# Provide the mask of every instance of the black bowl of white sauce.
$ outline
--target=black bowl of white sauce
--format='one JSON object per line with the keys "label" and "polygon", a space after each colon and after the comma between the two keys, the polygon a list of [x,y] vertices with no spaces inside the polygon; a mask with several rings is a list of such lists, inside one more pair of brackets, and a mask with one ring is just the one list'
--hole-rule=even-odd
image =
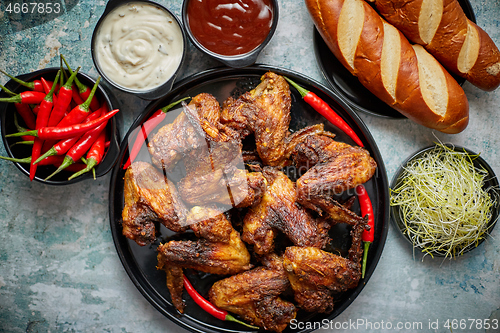
{"label": "black bowl of white sauce", "polygon": [[130,93],[147,100],[160,98],[170,91],[176,78],[180,74],[187,50],[187,43],[183,26],[177,17],[165,7],[152,1],[144,0],[125,1],[115,0],[110,0],[93,33],[91,45],[93,62],[100,75],[110,84],[119,90]]}

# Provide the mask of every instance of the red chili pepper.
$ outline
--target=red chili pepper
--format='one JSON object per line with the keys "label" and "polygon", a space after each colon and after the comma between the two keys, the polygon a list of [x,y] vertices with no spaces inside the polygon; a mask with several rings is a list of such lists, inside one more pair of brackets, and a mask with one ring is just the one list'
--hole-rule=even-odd
{"label": "red chili pepper", "polygon": [[20,114],[28,129],[35,129],[36,123],[36,118],[34,113],[31,109],[28,104],[16,103],[14,105],[18,113]]}
{"label": "red chili pepper", "polygon": [[[75,80],[75,84],[77,85],[80,97],[84,100],[86,100],[90,94],[91,93],[91,89],[87,86],[83,84],[76,78]],[[94,96],[91,101],[90,108],[93,110],[98,110],[100,106],[99,102],[95,96]],[[61,58],[64,62],[65,63],[67,68],[70,73],[74,73],[63,55],[61,53]]]}
{"label": "red chili pepper", "polygon": [[[53,100],[53,95],[55,90],[55,86],[53,85],[51,89],[47,94],[43,100],[41,101],[36,120],[36,129],[43,128],[41,127],[46,127],[48,125],[50,116],[54,105]],[[59,70],[56,76],[56,80],[59,76],[60,74]],[[42,77],[42,82],[46,82],[45,81]]]}
{"label": "red chili pepper", "polygon": [[[97,139],[92,145],[88,151],[86,157],[86,166],[85,168],[69,177],[68,180],[75,178],[89,171],[94,169],[96,165],[98,165],[102,161],[104,154],[105,148],[105,144],[106,132],[102,131]],[[95,180],[95,173],[94,178]]]}
{"label": "red chili pepper", "polygon": [[130,151],[129,157],[125,164],[123,165],[123,169],[127,169],[130,164],[134,161],[141,149],[143,144],[148,136],[166,117],[166,113],[173,107],[183,101],[191,97],[185,97],[166,106],[156,111],[148,120],[141,124],[141,128],[137,135],[135,142]]}
{"label": "red chili pepper", "polygon": [[375,225],[373,209],[371,201],[366,189],[363,185],[356,185],[356,193],[360,204],[361,214],[363,217],[368,216],[368,222],[369,230],[364,230],[362,234],[362,239],[364,243],[364,251],[362,265],[362,278],[364,278],[366,267],[367,257],[370,244],[374,241]]}
{"label": "red chili pepper", "polygon": [[45,127],[38,130],[26,131],[27,132],[9,134],[4,137],[17,137],[25,135],[32,135],[40,138],[44,140],[61,140],[73,137],[84,133],[98,126],[102,123],[108,120],[116,114],[120,109],[116,109],[102,116],[95,120],[91,121],[87,123],[79,124],[63,127]]}
{"label": "red chili pepper", "polygon": [[89,115],[90,109],[90,104],[99,84],[101,77],[98,78],[93,88],[91,93],[84,103],[79,105],[71,110],[57,125],[59,127],[64,127],[70,125],[76,124],[81,122]]}
{"label": "red chili pepper", "polygon": [[[41,80],[43,88],[43,90],[47,95],[52,88],[54,84],[52,81],[45,80],[43,77]],[[57,97],[55,93],[53,95],[53,101],[54,105],[57,104]],[[55,88],[55,91],[57,91],[57,85]],[[57,72],[60,73],[60,72],[61,71]]]}
{"label": "red chili pepper", "polygon": [[184,274],[183,276],[183,283],[186,290],[191,297],[195,302],[197,304],[204,310],[216,318],[221,320],[228,321],[232,321],[253,329],[259,329],[259,327],[253,326],[246,323],[237,319],[228,313],[228,312],[217,307],[201,296],[194,288],[190,282]]}
{"label": "red chili pepper", "polygon": [[[14,103],[16,109],[23,119],[26,125],[29,129],[35,129],[36,123],[35,115],[33,111],[31,109],[28,104],[16,103]],[[12,96],[15,96],[16,94],[1,84],[0,87],[1,88],[8,94]]]}
{"label": "red chili pepper", "polygon": [[32,111],[35,116],[37,115],[39,110],[40,104],[36,105],[32,108]]}
{"label": "red chili pepper", "polygon": [[58,98],[58,103],[54,107],[54,109],[50,117],[48,124],[50,127],[58,125],[61,120],[64,116],[67,109],[72,100],[72,83],[76,76],[78,71],[79,71],[80,67],[70,77],[64,85],[60,87],[59,92]]}
{"label": "red chili pepper", "polygon": [[[55,89],[55,85],[53,85],[50,91],[45,97],[41,103],[36,120],[36,130],[47,126],[49,121],[53,106],[53,96]],[[31,160],[29,176],[31,181],[34,179],[37,167],[38,166],[34,163],[39,157],[41,152],[43,141],[39,138],[34,138],[34,144],[32,150],[32,160]],[[60,74],[59,70],[56,76],[56,81]],[[41,81],[44,81],[43,77]]]}
{"label": "red chili pepper", "polygon": [[9,74],[2,70],[0,70],[0,72],[12,79],[14,81],[32,90],[39,92],[44,92],[44,90],[42,84],[40,80],[35,80],[31,82],[27,82],[19,79],[10,74]]}
{"label": "red chili pepper", "polygon": [[81,158],[90,148],[104,130],[108,122],[104,122],[92,130],[89,131],[79,139],[75,145],[69,150],[64,158],[64,160],[57,170],[47,177],[45,180],[48,180],[56,174],[73,164]]}
{"label": "red chili pepper", "polygon": [[72,95],[73,101],[77,104],[75,105],[79,105],[85,102],[85,100],[81,98],[81,96],[79,94],[77,89],[79,89],[74,85],[73,84]]}
{"label": "red chili pepper", "polygon": [[[58,155],[63,155],[80,139],[81,135],[78,135],[58,142],[54,144],[51,148],[46,150],[46,152],[34,163],[36,164],[42,159],[49,156]],[[84,121],[84,123],[92,121],[99,118],[101,114],[101,108],[97,111],[91,113]],[[107,106],[105,109],[107,110]]]}
{"label": "red chili pepper", "polygon": [[46,94],[42,92],[34,91],[25,91],[14,96],[5,98],[0,98],[0,102],[10,102],[14,103],[33,104],[39,104],[45,98]]}
{"label": "red chili pepper", "polygon": [[324,101],[312,92],[307,90],[288,78],[286,76],[285,78],[300,94],[306,103],[312,106],[316,111],[322,115],[335,126],[341,130],[345,133],[357,144],[361,147],[365,147],[362,142],[353,130],[332,108]]}

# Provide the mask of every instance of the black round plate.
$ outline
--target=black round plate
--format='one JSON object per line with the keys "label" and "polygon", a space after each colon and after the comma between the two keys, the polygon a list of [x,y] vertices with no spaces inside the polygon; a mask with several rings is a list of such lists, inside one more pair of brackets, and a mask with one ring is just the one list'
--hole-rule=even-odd
{"label": "black round plate", "polygon": [[[260,81],[260,77],[268,71],[287,76],[329,103],[338,113],[355,131],[378,164],[377,172],[371,180],[365,184],[373,205],[376,224],[374,241],[370,248],[365,279],[355,288],[341,295],[332,314],[318,314],[299,311],[296,319],[301,322],[308,321],[320,322],[325,319],[333,319],[346,309],[361,291],[374,271],[383,249],[387,234],[389,217],[388,186],[387,176],[381,155],[370,133],[357,115],[341,100],[322,85],[297,73],[286,70],[264,66],[253,66],[239,69],[227,68],[212,69],[198,74],[179,82],[167,96],[151,104],[135,121],[122,144],[120,157],[113,171],[110,187],[110,221],[112,234],[118,254],[130,278],[147,300],[163,314],[179,325],[193,332],[240,332],[249,330],[241,325],[218,320],[203,311],[187,296],[185,314],[179,314],[172,305],[168,290],[165,284],[165,272],[157,270],[156,248],[159,244],[158,240],[150,246],[142,247],[122,236],[122,220],[121,213],[124,207],[123,180],[125,171],[122,166],[128,158],[128,138],[137,126],[150,117],[157,109],[186,96],[194,96],[201,92],[212,93],[221,103],[231,95],[237,96],[255,87]],[[303,101],[298,92],[292,89],[291,130],[295,130],[306,126],[323,122],[326,129],[338,134],[337,140],[354,144],[348,137],[330,125],[326,120]],[[195,288],[205,297],[211,285],[220,277],[212,275],[188,274]],[[346,242],[348,236],[348,228],[339,228],[339,235],[333,240],[339,248],[347,249],[350,241]],[[312,330],[287,328],[285,332],[309,332]],[[359,214],[359,208],[357,204],[352,208]],[[149,158],[146,153],[139,158]],[[162,236],[167,229],[162,229]]]}
{"label": "black round plate", "polygon": [[[406,117],[379,99],[361,84],[358,79],[349,72],[341,63],[330,50],[319,33],[317,29],[314,29],[313,41],[315,49],[315,55],[321,71],[326,79],[331,85],[333,91],[342,97],[355,111],[359,111],[373,115],[391,118],[404,118]],[[472,21],[477,22],[469,0],[458,0],[467,17]],[[453,75],[453,76],[461,86],[465,82],[464,78]]]}
{"label": "black round plate", "polygon": [[[488,223],[487,228],[487,234],[478,241],[471,244],[462,250],[461,254],[471,251],[481,244],[486,239],[493,229],[498,219],[500,211],[500,203],[497,198],[500,198],[500,191],[499,182],[493,170],[487,162],[476,153],[466,148],[449,144],[445,145],[459,152],[464,152],[471,156],[475,156],[472,160],[474,167],[485,170],[488,174],[483,185],[483,189],[489,193],[495,201],[492,207],[492,217]],[[420,158],[425,154],[437,146],[433,145],[422,149],[414,153],[403,162],[394,175],[390,187],[392,189],[396,188],[403,179],[405,168],[410,162]],[[399,206],[391,206],[391,219],[397,228],[408,242],[413,245],[404,222],[401,217]],[[447,252],[443,251],[434,251],[430,253],[432,256],[445,257]]]}

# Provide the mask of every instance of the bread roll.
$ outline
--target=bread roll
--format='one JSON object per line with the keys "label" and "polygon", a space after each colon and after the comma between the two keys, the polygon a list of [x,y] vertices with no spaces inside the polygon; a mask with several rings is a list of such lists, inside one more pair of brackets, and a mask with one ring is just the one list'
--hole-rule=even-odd
{"label": "bread roll", "polygon": [[488,34],[474,23],[468,19],[457,0],[371,0],[385,19],[401,31],[410,41],[424,46],[445,67],[451,72],[463,77],[476,86],[484,90],[489,91],[496,89],[500,84],[500,52]]}
{"label": "bread roll", "polygon": [[447,133],[459,133],[468,125],[468,101],[462,88],[434,58],[420,46],[412,46],[400,31],[382,19],[374,9],[362,0],[305,0],[307,7],[317,28],[328,46],[341,63],[369,90],[380,99],[417,123]]}

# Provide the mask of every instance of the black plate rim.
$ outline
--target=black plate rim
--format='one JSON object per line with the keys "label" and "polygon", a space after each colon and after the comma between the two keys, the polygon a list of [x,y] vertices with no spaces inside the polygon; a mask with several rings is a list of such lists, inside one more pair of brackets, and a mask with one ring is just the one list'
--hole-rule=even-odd
{"label": "black plate rim", "polygon": [[[456,151],[465,152],[470,155],[475,157],[473,160],[474,165],[482,167],[487,171],[489,176],[487,181],[492,188],[496,193],[497,197],[500,197],[500,188],[498,178],[491,167],[480,155],[469,149],[462,146],[446,143],[446,147],[452,148]],[[437,147],[435,144],[418,150],[413,153],[403,161],[394,174],[390,184],[390,190],[394,189],[400,181],[406,165],[415,159],[420,157],[427,152]],[[473,243],[467,246],[462,252],[460,256],[465,254],[479,247],[484,241],[490,237],[490,234],[496,225],[500,214],[500,202],[493,206],[492,219],[488,222],[488,226],[486,234],[477,244]],[[409,237],[404,231],[404,227],[400,217],[399,218],[398,206],[390,206],[390,219],[401,236],[415,249],[424,250],[420,247],[414,246]],[[431,252],[432,256],[444,258],[446,254],[443,252],[436,251],[438,252]]]}
{"label": "black plate rim", "polygon": [[[380,231],[379,246],[369,251],[369,262],[364,280],[359,283],[358,287],[349,292],[349,299],[331,313],[330,315],[322,317],[332,320],[346,309],[360,293],[373,273],[380,259],[388,233],[389,215],[389,189],[387,175],[383,159],[371,134],[357,114],[341,99],[325,86],[302,74],[291,70],[263,65],[255,65],[243,68],[220,67],[206,70],[185,78],[177,83],[169,93],[160,100],[164,100],[179,93],[186,85],[207,79],[213,76],[224,77],[231,74],[240,75],[258,74],[262,75],[267,71],[273,71],[281,75],[287,75],[300,84],[310,84],[336,101],[345,109],[346,113],[352,119],[346,119],[347,123],[354,122],[362,133],[361,139],[371,146],[370,154],[377,160],[380,180],[377,186],[379,191],[385,195],[379,200],[382,204],[378,207],[381,227]],[[121,262],[130,279],[145,298],[162,314],[178,325],[192,332],[243,332],[239,330],[234,330],[217,327],[202,323],[198,320],[186,315],[180,315],[162,296],[150,292],[152,288],[144,274],[139,267],[132,267],[135,259],[126,253],[125,248],[128,247],[127,240],[121,234],[121,229],[115,221],[116,216],[121,216],[121,211],[116,212],[114,204],[116,199],[116,186],[122,174],[122,163],[128,154],[128,137],[136,126],[154,111],[161,101],[157,100],[150,103],[136,119],[130,128],[122,142],[120,155],[111,175],[109,195],[109,210],[110,226],[114,244]],[[311,329],[293,331],[303,333],[311,332]],[[161,305],[166,303],[166,309]],[[322,314],[314,314],[315,317]],[[288,327],[286,331],[291,331]]]}
{"label": "black plate rim", "polygon": [[[348,104],[356,111],[360,111],[366,114],[378,117],[392,119],[406,119],[408,118],[388,105],[381,101],[367,89],[366,90],[356,78],[354,86],[347,84],[343,85],[338,83],[334,78],[336,72],[330,72],[327,68],[326,62],[332,61],[336,64],[335,67],[340,67],[344,73],[340,73],[337,75],[342,75],[346,73],[346,75],[353,76],[347,70],[343,71],[344,66],[340,63],[334,55],[328,48],[316,27],[313,27],[313,42],[316,60],[319,68],[323,76],[333,91],[339,95]],[[357,90],[361,89],[362,93],[367,95],[381,102],[376,105],[384,111],[378,112],[360,105],[353,100],[345,90],[345,88],[356,88],[352,90]],[[476,18],[471,4],[469,0],[458,0],[458,1],[462,8],[468,19],[475,23],[476,23]],[[463,78],[453,75],[453,76],[461,86],[466,80]],[[320,51],[326,48],[328,52],[325,56]]]}

